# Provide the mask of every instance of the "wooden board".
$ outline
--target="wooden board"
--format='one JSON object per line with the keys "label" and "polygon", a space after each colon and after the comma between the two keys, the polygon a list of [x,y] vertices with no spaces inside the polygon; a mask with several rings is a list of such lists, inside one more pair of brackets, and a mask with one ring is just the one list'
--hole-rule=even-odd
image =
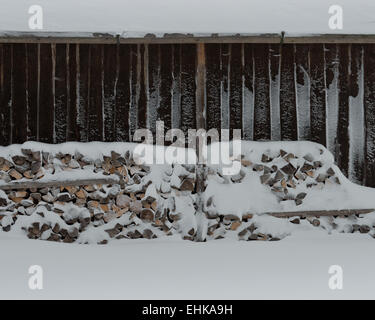
{"label": "wooden board", "polygon": [[264,57],[268,57],[269,51],[269,46],[265,44],[254,46],[254,67],[255,71],[254,88],[254,134],[253,136],[254,140],[271,140],[271,129],[270,108],[269,85],[269,60]]}
{"label": "wooden board", "polygon": [[119,47],[117,63],[118,63],[118,73],[116,85],[116,105],[114,122],[115,130],[115,141],[129,141],[129,120],[130,98],[130,45],[120,45]]}
{"label": "wooden board", "polygon": [[54,128],[56,136],[56,143],[62,143],[67,141],[68,110],[68,97],[67,76],[67,72],[68,68],[67,63],[67,45],[63,44],[56,44],[55,47],[55,80],[54,84],[55,88],[55,93],[54,97],[55,105],[55,119]]}
{"label": "wooden board", "polygon": [[39,103],[39,113],[38,118],[39,130],[39,141],[47,143],[55,143],[54,126],[54,89],[53,72],[52,49],[52,45],[48,44],[40,44],[40,81],[39,88],[40,86],[39,95],[40,98]]}
{"label": "wooden board", "polygon": [[12,123],[14,124],[12,127],[12,142],[20,144],[27,140],[27,113],[28,115],[27,100],[26,90],[27,82],[27,65],[26,44],[13,44],[13,61],[14,61],[12,74],[13,80],[12,108]]}
{"label": "wooden board", "polygon": [[88,120],[88,141],[102,141],[104,136],[103,127],[103,83],[102,79],[103,75],[103,52],[104,48],[101,46],[95,44],[90,46],[90,59],[89,70],[90,74],[89,89],[89,95],[88,112],[87,116]]}
{"label": "wooden board", "polygon": [[280,116],[281,136],[281,140],[288,140],[293,141],[298,139],[297,128],[297,113],[296,108],[295,85],[295,80],[294,73],[295,75],[294,64],[294,49],[293,45],[283,45],[281,49],[281,66],[280,93]]}
{"label": "wooden board", "polygon": [[375,187],[375,71],[375,45],[366,45],[364,48],[364,60],[365,64],[364,73],[364,97],[365,119],[365,162],[364,183],[368,186]]}
{"label": "wooden board", "polygon": [[326,104],[325,81],[324,58],[324,50],[323,45],[319,44],[314,44],[310,46],[310,85],[311,83],[310,92],[310,104],[311,110],[310,114],[311,132],[311,140],[326,146]]}
{"label": "wooden board", "polygon": [[231,67],[230,70],[230,98],[229,102],[230,112],[230,137],[233,138],[233,130],[237,129],[242,130],[242,118],[243,116],[242,111],[243,87],[242,89],[243,81],[243,76],[242,55],[243,53],[242,48],[242,44],[231,44],[231,50],[230,63]]}
{"label": "wooden board", "polygon": [[104,47],[103,58],[103,72],[104,70],[103,79],[103,109],[104,120],[103,118],[104,126],[104,140],[109,142],[115,140],[115,136],[116,130],[114,124],[116,105],[116,89],[115,87],[117,79],[118,67],[117,69],[118,64],[112,62],[117,60],[118,51],[119,45],[108,45]]}
{"label": "wooden board", "polygon": [[[39,55],[39,44],[27,44],[27,105],[28,109],[27,116],[27,126],[28,130],[27,135],[27,140],[36,141],[38,140],[38,125],[39,103],[39,88],[40,84]],[[65,114],[68,114],[67,110]]]}

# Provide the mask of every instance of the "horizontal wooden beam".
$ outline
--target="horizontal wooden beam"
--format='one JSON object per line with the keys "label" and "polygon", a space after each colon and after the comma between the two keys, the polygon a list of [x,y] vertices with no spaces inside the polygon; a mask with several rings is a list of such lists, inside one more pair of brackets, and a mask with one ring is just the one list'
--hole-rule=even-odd
{"label": "horizontal wooden beam", "polygon": [[269,212],[264,214],[269,215],[280,218],[303,217],[311,217],[334,216],[346,216],[363,214],[367,214],[375,211],[375,209],[345,209],[341,210],[325,210],[307,211],[285,212]]}
{"label": "horizontal wooden beam", "polygon": [[15,190],[35,188],[55,187],[74,186],[94,185],[103,184],[120,184],[119,179],[114,178],[106,178],[84,179],[67,180],[61,181],[54,180],[48,181],[34,181],[34,180],[18,182],[18,181],[2,185],[0,185],[0,190]]}
{"label": "horizontal wooden beam", "polygon": [[258,34],[190,34],[174,33],[159,35],[151,34],[123,36],[107,33],[42,32],[0,32],[0,43],[70,43],[93,44],[112,44],[116,43],[131,44],[135,44],[139,43],[150,44],[157,43],[162,44],[207,43],[297,43],[303,44],[310,43],[375,43],[375,34],[313,34],[309,35],[303,34],[302,35],[286,34],[285,36],[280,33]]}

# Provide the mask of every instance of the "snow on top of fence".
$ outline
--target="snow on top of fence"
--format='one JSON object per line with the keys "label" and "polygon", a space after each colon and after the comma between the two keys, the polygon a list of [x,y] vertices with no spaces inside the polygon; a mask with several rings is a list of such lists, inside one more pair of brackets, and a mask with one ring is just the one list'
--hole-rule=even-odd
{"label": "snow on top of fence", "polygon": [[[195,35],[217,33],[236,34],[279,33],[285,31],[290,34],[374,34],[375,3],[371,0],[337,0],[332,3],[325,0],[264,0],[260,1],[252,0],[156,0],[105,0],[68,0],[62,1],[40,0],[36,2],[29,0],[2,0],[0,14],[0,30],[21,31],[29,31],[29,7],[36,4],[43,8],[43,32],[101,32],[115,34],[119,34],[123,37],[142,37],[146,34],[151,33],[158,37],[162,36],[166,33],[190,33]],[[333,4],[341,6],[343,10],[343,30],[331,30],[328,23],[330,17],[329,8]]]}

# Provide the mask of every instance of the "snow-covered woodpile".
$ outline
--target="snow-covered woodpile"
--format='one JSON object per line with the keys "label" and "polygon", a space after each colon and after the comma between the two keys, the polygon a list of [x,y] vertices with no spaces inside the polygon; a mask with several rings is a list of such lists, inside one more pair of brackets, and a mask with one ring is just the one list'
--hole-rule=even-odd
{"label": "snow-covered woodpile", "polygon": [[195,166],[173,165],[161,165],[156,168],[144,165],[137,165],[131,150],[124,149],[121,154],[113,150],[99,158],[90,158],[78,152],[70,153],[39,151],[22,148],[20,154],[0,158],[1,188],[6,189],[0,193],[0,218],[3,231],[9,231],[14,223],[17,223],[30,239],[38,238],[55,241],[72,242],[80,238],[79,242],[91,242],[98,237],[100,243],[105,243],[111,238],[145,238],[149,239],[180,232],[188,238],[194,236],[195,228],[187,230],[179,226],[179,221],[189,218],[189,204],[191,208],[191,217],[194,211],[192,194],[195,183]]}
{"label": "snow-covered woodpile", "polygon": [[[335,165],[331,154],[321,145],[310,143],[275,142],[269,143],[243,142],[240,156],[232,157],[232,163],[239,162],[240,171],[233,175],[223,175],[223,165],[207,165],[207,177],[203,195],[205,220],[197,220],[196,166],[183,164],[138,164],[135,144],[123,143],[69,143],[58,145],[31,143],[0,148],[0,224],[4,232],[14,231],[33,239],[40,239],[54,241],[103,244],[112,239],[151,239],[173,235],[178,235],[185,240],[196,240],[198,229],[203,228],[204,238],[209,239],[233,238],[241,240],[279,240],[298,228],[318,227],[327,231],[373,233],[374,224],[370,218],[357,217],[341,218],[309,216],[296,217],[300,211],[319,210],[362,209],[375,208],[374,190],[357,186],[349,182]],[[291,212],[288,219],[275,218],[272,214]],[[209,149],[210,154],[214,153],[219,144],[212,144]]]}

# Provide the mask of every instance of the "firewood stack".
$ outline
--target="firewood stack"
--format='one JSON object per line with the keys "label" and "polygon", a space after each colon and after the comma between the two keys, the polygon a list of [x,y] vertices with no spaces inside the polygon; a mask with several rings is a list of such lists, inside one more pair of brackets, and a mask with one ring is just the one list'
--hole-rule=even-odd
{"label": "firewood stack", "polygon": [[[53,186],[37,188],[37,187],[0,191],[0,219],[3,231],[10,231],[11,227],[20,217],[23,229],[29,238],[56,241],[72,242],[85,237],[82,233],[91,228],[105,231],[106,236],[97,243],[105,243],[112,238],[143,238],[150,239],[179,232],[184,236],[189,235],[179,228],[183,213],[175,212],[175,198],[188,199],[192,204],[191,194],[195,188],[195,166],[161,165],[155,169],[159,177],[154,180],[151,166],[137,165],[132,156],[132,152],[128,150],[122,154],[112,151],[110,155],[105,155],[100,159],[90,159],[77,152],[72,154],[40,152],[22,148],[22,154],[0,159],[0,183],[4,185],[25,181],[44,182],[48,178],[67,175],[80,177],[84,173],[117,178],[118,184],[99,184],[59,186],[58,182]],[[46,218],[46,212],[54,214],[58,219]]]}
{"label": "firewood stack", "polygon": [[[340,181],[336,174],[335,170],[329,161],[325,161],[324,150],[320,149],[314,152],[315,156],[310,153],[306,153],[298,155],[281,149],[276,150],[265,149],[260,153],[254,153],[250,152],[232,160],[241,162],[241,168],[240,172],[232,176],[224,176],[220,167],[210,167],[208,171],[208,182],[213,181],[228,185],[235,184],[240,184],[247,178],[254,179],[258,179],[259,183],[267,187],[270,193],[270,197],[276,197],[278,203],[283,204],[288,204],[290,210],[299,208],[308,196],[311,190],[322,190],[324,193],[324,188],[330,185],[339,185]],[[207,234],[209,239],[220,239],[226,237],[231,233],[237,233],[237,237],[242,240],[278,240],[279,236],[259,232],[252,220],[253,216],[258,213],[251,212],[251,210],[240,215],[228,212],[222,212],[217,207],[215,201],[216,194],[210,195],[209,193],[206,197],[205,208],[206,215],[209,221]],[[319,218],[310,223],[315,226],[319,226]],[[295,223],[299,218],[290,219],[291,223]],[[236,211],[236,204],[233,204],[233,210]],[[228,201],[231,201],[229,194]]]}
{"label": "firewood stack", "polygon": [[[11,147],[12,154],[0,156],[0,225],[3,232],[20,229],[28,238],[62,242],[93,243],[105,244],[112,239],[151,239],[178,234],[185,240],[195,240],[198,232],[197,218],[196,165],[138,165],[133,156],[133,151],[127,149],[108,152],[101,156],[90,157],[79,152],[70,153],[39,151],[31,149],[18,149]],[[259,220],[261,212],[247,210],[235,203],[228,207],[234,211],[241,207],[242,213],[221,210],[215,198],[218,184],[214,186],[212,195],[206,192],[213,181],[227,188],[222,196],[225,201],[232,203],[231,185],[238,188],[242,183],[247,193],[246,180],[252,179],[251,187],[266,190],[266,201],[271,201],[282,208],[284,204],[290,209],[304,207],[309,200],[309,192],[339,185],[338,170],[333,164],[333,158],[329,158],[317,144],[310,152],[276,148],[251,151],[233,160],[241,163],[241,171],[231,176],[223,175],[219,166],[207,165],[207,188],[203,195],[207,226],[207,239],[232,238],[242,240],[276,241],[287,235],[289,228],[279,233],[268,232],[264,220]],[[328,231],[367,233],[374,236],[375,221],[354,216],[345,218],[319,217],[289,217],[287,226],[307,225],[313,228],[322,228]],[[249,194],[257,190],[248,190]]]}
{"label": "firewood stack", "polygon": [[328,184],[341,184],[332,167],[326,167],[321,159],[315,160],[311,154],[307,154],[300,158],[293,154],[280,149],[279,154],[273,157],[265,153],[262,156],[260,163],[252,164],[248,167],[259,174],[259,178],[261,183],[268,186],[274,195],[281,201],[294,201],[296,206],[301,205],[310,188],[316,188],[323,189]]}

